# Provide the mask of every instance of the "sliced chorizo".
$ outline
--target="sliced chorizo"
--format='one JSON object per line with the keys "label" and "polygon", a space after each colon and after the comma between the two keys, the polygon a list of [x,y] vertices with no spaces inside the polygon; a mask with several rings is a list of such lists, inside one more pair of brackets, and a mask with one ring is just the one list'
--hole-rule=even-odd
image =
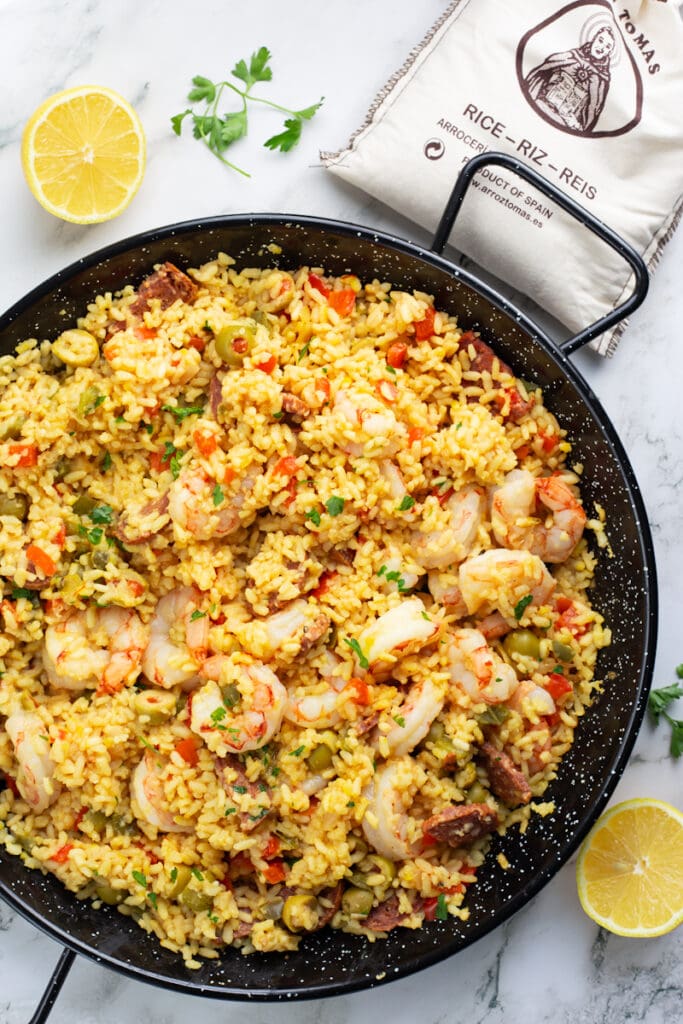
{"label": "sliced chorizo", "polygon": [[487,771],[490,786],[495,795],[511,807],[528,804],[532,795],[530,786],[525,776],[516,766],[508,754],[496,748],[492,743],[485,742],[480,749],[480,757]]}
{"label": "sliced chorizo", "polygon": [[161,309],[165,309],[179,299],[186,303],[193,303],[197,294],[197,286],[188,276],[168,260],[149,276],[143,280],[139,288],[136,300],[130,307],[130,311],[137,316],[141,316],[149,307],[150,302],[154,299],[159,299]]}
{"label": "sliced chorizo", "polygon": [[454,847],[466,846],[491,833],[498,825],[499,821],[497,812],[485,803],[473,804],[452,805],[423,821],[423,834]]}

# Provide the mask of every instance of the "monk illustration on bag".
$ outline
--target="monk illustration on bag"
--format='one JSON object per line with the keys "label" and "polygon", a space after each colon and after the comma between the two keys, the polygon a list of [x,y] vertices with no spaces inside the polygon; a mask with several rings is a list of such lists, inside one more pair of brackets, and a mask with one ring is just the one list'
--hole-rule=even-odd
{"label": "monk illustration on bag", "polygon": [[610,85],[610,64],[616,45],[614,30],[606,25],[601,25],[587,42],[578,48],[549,55],[545,61],[529,72],[525,79],[530,100],[550,119],[580,134],[590,134],[602,112]]}

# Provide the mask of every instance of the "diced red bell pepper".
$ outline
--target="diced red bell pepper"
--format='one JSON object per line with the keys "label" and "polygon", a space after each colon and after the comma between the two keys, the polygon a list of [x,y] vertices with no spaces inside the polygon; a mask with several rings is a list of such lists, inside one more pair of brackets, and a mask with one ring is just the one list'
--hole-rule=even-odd
{"label": "diced red bell pepper", "polygon": [[549,680],[544,687],[556,703],[564,696],[572,691],[573,687],[571,683],[565,676],[558,673],[550,673]]}
{"label": "diced red bell pepper", "polygon": [[424,428],[418,427],[410,427],[408,433],[408,437],[409,445],[412,446],[415,442],[423,439],[425,434]]}
{"label": "diced red bell pepper", "polygon": [[41,548],[34,544],[29,544],[26,549],[26,558],[30,561],[46,576],[52,576],[56,571],[57,566],[53,559]]}
{"label": "diced red bell pepper", "polygon": [[36,445],[32,443],[17,443],[8,445],[8,452],[9,456],[20,456],[15,464],[17,468],[24,468],[36,466],[38,458],[38,449]]}
{"label": "diced red bell pepper", "polygon": [[255,368],[269,375],[271,375],[277,364],[277,360],[275,355],[271,355],[264,361],[255,365]]}
{"label": "diced red bell pepper", "polygon": [[56,533],[53,538],[53,542],[62,550],[63,550],[65,544],[66,536],[66,530],[63,522],[59,527]]}
{"label": "diced red bell pepper", "polygon": [[214,434],[199,430],[193,431],[193,440],[196,447],[203,457],[208,457],[217,450],[218,444]]}
{"label": "diced red bell pepper", "polygon": [[332,570],[323,572],[319,580],[318,586],[312,590],[312,596],[318,599],[324,595],[328,591],[333,580],[339,576],[338,572]]}
{"label": "diced red bell pepper", "polygon": [[76,830],[80,825],[83,819],[88,812],[88,808],[84,806],[79,811],[74,821],[72,826],[72,830]]}
{"label": "diced red bell pepper", "polygon": [[58,864],[65,864],[71,851],[74,847],[74,844],[70,843],[66,843],[56,851],[49,859]]}
{"label": "diced red bell pepper", "polygon": [[263,872],[263,876],[266,882],[271,885],[275,885],[285,880],[286,874],[284,863],[282,860],[273,860]]}
{"label": "diced red bell pepper", "polygon": [[142,340],[148,340],[152,339],[156,337],[158,332],[155,328],[151,328],[144,326],[136,327],[134,332],[137,337]]}
{"label": "diced red bell pepper", "polygon": [[555,449],[558,443],[559,439],[558,435],[554,433],[547,433],[539,432],[538,436],[539,436],[543,450],[549,454]]}
{"label": "diced red bell pepper", "polygon": [[297,480],[293,477],[289,479],[289,480],[285,490],[289,493],[283,504],[288,508],[293,503],[296,498],[297,488]]}
{"label": "diced red bell pepper", "polygon": [[156,472],[161,472],[168,468],[170,457],[163,449],[151,452],[149,457],[150,467]]}
{"label": "diced red bell pepper", "polygon": [[356,295],[352,287],[330,292],[328,296],[328,305],[333,309],[341,316],[347,316],[351,314],[355,306]]}
{"label": "diced red bell pepper", "polygon": [[423,911],[425,920],[430,921],[436,920],[436,912],[438,901],[438,897],[430,897],[424,899],[423,906]]}
{"label": "diced red bell pepper", "polygon": [[415,332],[415,336],[419,341],[431,338],[434,332],[435,311],[434,307],[428,307],[423,319],[414,324]]}
{"label": "diced red bell pepper", "polygon": [[399,369],[403,367],[407,355],[408,349],[407,343],[396,341],[391,344],[388,349],[386,359],[388,365],[395,369]]}
{"label": "diced red bell pepper", "polygon": [[175,745],[175,750],[188,765],[195,767],[198,762],[198,756],[197,747],[195,741],[191,736],[178,741]]}
{"label": "diced red bell pepper", "polygon": [[321,394],[325,395],[326,399],[329,400],[331,392],[331,388],[330,383],[326,376],[321,378],[316,379],[314,386],[316,391],[320,392]]}
{"label": "diced red bell pepper", "polygon": [[275,474],[287,476],[294,476],[300,468],[296,457],[290,455],[280,458],[273,468],[273,473]]}
{"label": "diced red bell pepper", "polygon": [[280,846],[281,846],[279,838],[275,835],[270,835],[262,855],[265,860],[270,860],[277,856],[280,851]]}
{"label": "diced red bell pepper", "polygon": [[309,273],[308,282],[311,287],[317,290],[327,299],[330,294],[330,290],[319,276],[313,273]]}
{"label": "diced red bell pepper", "polygon": [[187,345],[189,348],[193,348],[202,354],[206,346],[206,340],[196,335],[192,336],[188,339]]}
{"label": "diced red bell pepper", "polygon": [[371,703],[371,699],[369,687],[365,680],[358,677],[351,678],[344,689],[348,688],[354,691],[354,695],[352,698],[353,703],[362,706],[367,706]]}

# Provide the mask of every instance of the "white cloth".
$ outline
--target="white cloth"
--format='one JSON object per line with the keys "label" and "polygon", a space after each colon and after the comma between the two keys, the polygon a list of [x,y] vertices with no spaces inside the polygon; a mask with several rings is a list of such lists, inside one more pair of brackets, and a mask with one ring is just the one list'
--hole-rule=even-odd
{"label": "white cloth", "polygon": [[[476,153],[494,150],[509,152],[535,168],[629,241],[652,269],[683,211],[683,24],[677,5],[666,0],[643,0],[639,3],[584,0],[562,4],[555,0],[534,0],[533,4],[503,0],[456,0],[377,97],[364,124],[341,153],[320,155],[330,171],[373,195],[421,225],[434,230],[461,165]],[[574,332],[589,324],[625,299],[633,279],[626,264],[604,244],[513,174],[493,167],[476,175],[449,241],[508,285],[525,293]],[[592,343],[601,354],[612,354],[623,328],[621,324]]]}

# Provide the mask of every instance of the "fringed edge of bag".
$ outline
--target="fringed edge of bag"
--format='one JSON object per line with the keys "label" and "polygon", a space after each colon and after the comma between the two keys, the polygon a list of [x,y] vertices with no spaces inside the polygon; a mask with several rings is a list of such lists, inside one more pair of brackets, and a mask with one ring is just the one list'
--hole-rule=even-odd
{"label": "fringed edge of bag", "polygon": [[[672,214],[667,220],[667,225],[661,235],[656,238],[654,248],[646,261],[648,272],[653,272],[659,263],[664,249],[673,236],[683,216],[683,195],[674,207]],[[621,338],[630,321],[626,318],[616,325],[609,334],[606,348],[602,351],[602,346],[596,345],[596,351],[608,358],[614,354]],[[618,305],[626,291],[626,286],[621,295],[617,300],[614,306]]]}
{"label": "fringed edge of bag", "polygon": [[399,83],[409,72],[424,49],[431,43],[435,36],[463,2],[467,3],[470,0],[452,0],[445,12],[431,25],[423,39],[414,47],[410,51],[408,56],[404,62],[382,87],[373,100],[362,123],[351,135],[346,146],[335,152],[319,151],[319,157],[323,164],[327,166],[352,149],[357,139],[369,128],[382,105]]}

